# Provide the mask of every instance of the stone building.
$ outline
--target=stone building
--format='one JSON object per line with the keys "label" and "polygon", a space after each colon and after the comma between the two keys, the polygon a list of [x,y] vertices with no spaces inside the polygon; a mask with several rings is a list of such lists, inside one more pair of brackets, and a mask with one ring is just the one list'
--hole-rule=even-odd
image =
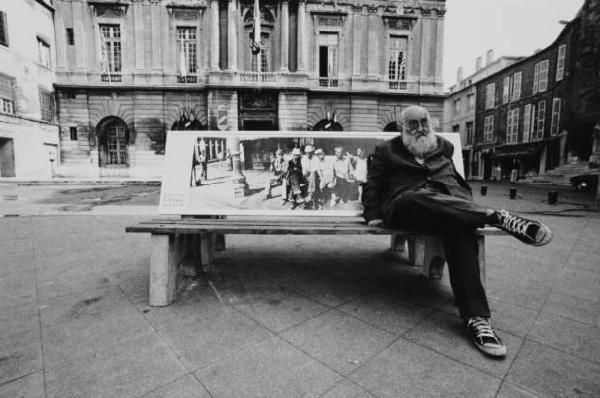
{"label": "stone building", "polygon": [[[242,130],[351,130],[375,132],[393,128],[402,106],[419,103],[429,108],[435,121],[440,127],[443,110],[442,55],[445,0],[403,0],[371,2],[349,1],[260,0],[260,52],[254,56],[251,46],[255,24],[254,0],[101,0],[89,1],[56,0],[57,84],[60,131],[61,165],[59,173],[66,176],[118,176],[131,178],[160,176],[166,131],[193,125],[197,129]],[[222,150],[222,143],[210,141],[206,145],[212,158]]]}
{"label": "stone building", "polygon": [[551,45],[479,81],[475,86],[477,92],[474,151],[472,165],[473,177],[487,179],[508,179],[512,170],[517,170],[518,177],[533,182],[569,183],[569,177],[589,170],[587,162],[591,154],[594,125],[600,121],[600,77],[599,73],[600,3],[596,0],[587,0],[575,18],[569,22]]}
{"label": "stone building", "polygon": [[58,152],[58,126],[55,114],[54,76],[54,37],[53,16],[54,10],[49,0],[13,0],[0,2],[0,177],[35,178],[51,178],[56,163],[60,160]]}
{"label": "stone building", "polygon": [[501,70],[523,58],[519,57],[503,56],[495,60],[493,50],[489,50],[486,55],[486,61],[484,66],[482,57],[478,57],[475,64],[475,72],[464,78],[463,67],[459,67],[457,74],[457,81],[455,85],[451,86],[449,95],[445,101],[443,130],[460,133],[463,153],[464,169],[465,175],[468,179],[473,177],[472,168],[474,149],[475,124],[477,91],[476,84],[481,80]]}

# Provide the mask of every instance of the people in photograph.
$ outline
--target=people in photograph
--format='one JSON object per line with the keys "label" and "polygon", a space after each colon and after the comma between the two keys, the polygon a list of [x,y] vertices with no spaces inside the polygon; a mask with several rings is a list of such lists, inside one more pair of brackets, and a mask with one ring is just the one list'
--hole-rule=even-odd
{"label": "people in photograph", "polygon": [[316,156],[314,156],[314,147],[309,144],[304,147],[304,154],[301,159],[304,179],[308,182],[306,202],[312,202],[312,201],[316,187],[315,180],[315,168],[317,160],[318,160]]}
{"label": "people in photograph", "polygon": [[[268,199],[271,198],[272,192],[273,187],[282,185],[283,183],[285,173],[287,164],[283,157],[283,151],[279,148],[275,153],[275,158],[271,161],[269,169],[272,175],[268,180],[266,184],[265,189],[264,199]],[[283,187],[283,192],[281,196],[285,198],[286,193],[285,191],[285,187]]]}
{"label": "people in photograph", "polygon": [[480,278],[479,258],[476,229],[488,225],[500,228],[528,245],[541,246],[551,242],[552,231],[541,223],[512,214],[504,210],[491,209],[474,203],[470,186],[457,172],[452,160],[454,148],[448,140],[433,134],[429,112],[425,108],[411,105],[400,114],[400,135],[377,146],[370,160],[367,179],[362,196],[364,208],[363,216],[370,226],[432,231],[442,237],[449,270],[450,281],[459,313],[472,340],[478,349],[491,357],[505,357],[507,348],[492,326],[486,293]]}
{"label": "people in photograph", "polygon": [[305,203],[307,181],[304,176],[302,168],[302,154],[300,148],[294,148],[291,153],[292,159],[288,161],[286,175],[287,182],[290,192],[291,199],[294,203],[299,204]]}
{"label": "people in photograph", "polygon": [[[192,171],[193,181],[193,185],[197,186],[201,185],[202,179],[207,180],[207,159],[205,149],[205,144],[204,140],[199,136],[194,146],[194,151]],[[202,168],[199,176],[196,169],[197,165]]]}
{"label": "people in photograph", "polygon": [[317,159],[315,167],[315,197],[318,209],[322,209],[332,198],[332,192],[336,185],[336,178],[333,164],[327,161],[325,157],[325,152],[320,148],[314,151]]}
{"label": "people in photograph", "polygon": [[331,206],[335,205],[335,203],[344,203],[350,200],[356,199],[357,194],[353,195],[353,191],[357,192],[353,174],[354,171],[349,157],[344,154],[344,148],[340,146],[334,148],[335,157],[334,164],[334,168],[337,181],[333,193]]}
{"label": "people in photograph", "polygon": [[361,200],[362,193],[362,189],[367,180],[367,162],[365,153],[362,148],[356,148],[356,153],[351,159],[354,170],[353,176],[356,181],[358,185],[358,200]]}

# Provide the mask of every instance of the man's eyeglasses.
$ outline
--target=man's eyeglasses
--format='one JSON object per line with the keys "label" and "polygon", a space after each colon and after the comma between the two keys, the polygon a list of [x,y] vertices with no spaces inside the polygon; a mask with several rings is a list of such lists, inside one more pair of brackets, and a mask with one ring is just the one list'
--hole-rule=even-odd
{"label": "man's eyeglasses", "polygon": [[411,120],[407,121],[407,125],[410,130],[417,130],[419,127],[420,126],[425,129],[426,128],[428,128],[428,119],[421,119],[420,121],[418,120]]}

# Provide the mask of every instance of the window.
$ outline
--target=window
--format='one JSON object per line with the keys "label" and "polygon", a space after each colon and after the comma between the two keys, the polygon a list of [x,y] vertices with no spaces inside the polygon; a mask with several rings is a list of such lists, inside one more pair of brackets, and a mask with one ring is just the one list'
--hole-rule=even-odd
{"label": "window", "polygon": [[467,111],[471,111],[475,109],[475,95],[473,94],[469,94],[467,97]]}
{"label": "window", "polygon": [[516,101],[520,99],[521,97],[522,75],[522,72],[518,72],[513,75],[512,84],[512,96],[511,100]]}
{"label": "window", "polygon": [[0,11],[0,45],[1,45],[8,47],[9,46],[8,33],[8,27],[6,15],[4,12]]}
{"label": "window", "polygon": [[566,46],[566,44],[562,44],[564,45],[559,46],[557,60],[557,62],[556,81],[560,81],[564,78],[565,68]]}
{"label": "window", "polygon": [[507,130],[506,143],[514,143],[518,142],[518,125],[520,110],[518,107],[517,109],[509,110],[508,115],[507,126]]}
{"label": "window", "polygon": [[121,57],[122,52],[121,41],[120,25],[100,25],[102,45],[102,54],[101,65],[102,81],[111,82],[121,82],[121,77],[122,66]]}
{"label": "window", "polygon": [[560,123],[561,102],[561,98],[554,98],[553,101],[552,109],[551,128],[551,134],[554,135],[558,134],[560,127],[559,123]]}
{"label": "window", "polygon": [[[261,49],[259,54],[252,55],[252,59],[251,70],[256,72],[258,71],[262,72],[266,72],[271,71],[271,64],[270,60],[271,48],[270,37],[269,33],[261,32],[261,40],[260,45]],[[260,70],[257,68],[260,63]]]}
{"label": "window", "polygon": [[389,55],[388,74],[388,81],[402,81],[406,79],[406,64],[407,42],[407,37],[391,36],[390,39]]}
{"label": "window", "polygon": [[458,125],[453,125],[452,128],[452,132],[459,133],[460,131],[460,125],[456,124]]}
{"label": "window", "polygon": [[486,109],[490,109],[494,108],[495,104],[495,85],[496,84],[492,83],[486,86]]}
{"label": "window", "polygon": [[494,126],[494,115],[490,115],[485,117],[484,122],[484,141],[486,142],[490,142],[493,140]]}
{"label": "window", "polygon": [[128,157],[127,139],[126,128],[123,123],[117,122],[112,122],[107,128],[106,136],[107,150],[107,160],[106,164],[113,165],[126,165]]}
{"label": "window", "polygon": [[532,139],[538,140],[543,138],[544,134],[545,122],[546,101],[544,99],[538,103],[536,112],[534,112],[533,123]]}
{"label": "window", "polygon": [[14,77],[1,73],[0,74],[0,113],[15,114],[16,81]]}
{"label": "window", "polygon": [[474,127],[473,122],[467,122],[466,125],[466,144],[468,145],[473,143],[473,137]]}
{"label": "window", "polygon": [[454,115],[460,115],[461,111],[461,102],[462,102],[460,98],[457,99],[453,101],[453,111]]}
{"label": "window", "polygon": [[538,91],[536,92],[542,93],[548,89],[548,67],[549,63],[547,59],[539,63],[540,67],[539,68],[539,82]]}
{"label": "window", "polygon": [[67,44],[70,45],[74,45],[74,32],[73,28],[66,28],[66,34]]}
{"label": "window", "polygon": [[197,51],[196,28],[192,27],[177,27],[177,53],[179,80],[185,82],[187,81],[186,77],[190,74],[195,75],[197,72]]}
{"label": "window", "polygon": [[39,92],[40,105],[41,115],[41,120],[51,122],[54,120],[55,107],[54,102],[54,98],[53,93],[45,90],[40,89]]}
{"label": "window", "polygon": [[319,38],[319,82],[320,86],[332,86],[337,87],[338,83],[337,77],[338,61],[338,33],[320,33]]}
{"label": "window", "polygon": [[534,67],[534,73],[533,90],[533,94],[537,93],[538,92],[539,84],[539,71],[540,67],[539,63],[536,63]]}
{"label": "window", "polygon": [[523,124],[523,142],[528,142],[529,140],[531,124],[531,118],[532,106],[531,104],[527,104],[524,109]]}
{"label": "window", "polygon": [[45,41],[42,39],[38,37],[37,39],[38,53],[38,62],[44,66],[49,68],[51,67],[50,48],[49,44]]}
{"label": "window", "polygon": [[509,94],[510,88],[510,76],[509,78],[508,76],[504,78],[503,91],[503,104],[505,104],[509,102],[510,96],[510,92]]}

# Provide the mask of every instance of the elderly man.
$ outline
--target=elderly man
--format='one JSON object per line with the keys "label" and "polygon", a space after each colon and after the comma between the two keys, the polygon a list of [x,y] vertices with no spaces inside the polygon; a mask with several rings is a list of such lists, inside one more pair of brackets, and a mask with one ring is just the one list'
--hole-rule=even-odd
{"label": "elderly man", "polygon": [[397,137],[377,146],[369,164],[368,177],[363,192],[364,217],[371,227],[383,225],[393,228],[405,228],[431,231],[442,235],[448,264],[451,285],[460,314],[477,348],[489,356],[504,357],[508,350],[490,324],[490,311],[486,295],[480,279],[475,229],[487,225],[500,228],[527,244],[539,246],[549,243],[552,238],[552,231],[541,223],[510,214],[506,211],[489,209],[473,203],[470,185],[457,173],[452,160],[453,144],[431,132],[430,116],[426,108],[411,106],[402,111],[400,124],[401,134]]}

